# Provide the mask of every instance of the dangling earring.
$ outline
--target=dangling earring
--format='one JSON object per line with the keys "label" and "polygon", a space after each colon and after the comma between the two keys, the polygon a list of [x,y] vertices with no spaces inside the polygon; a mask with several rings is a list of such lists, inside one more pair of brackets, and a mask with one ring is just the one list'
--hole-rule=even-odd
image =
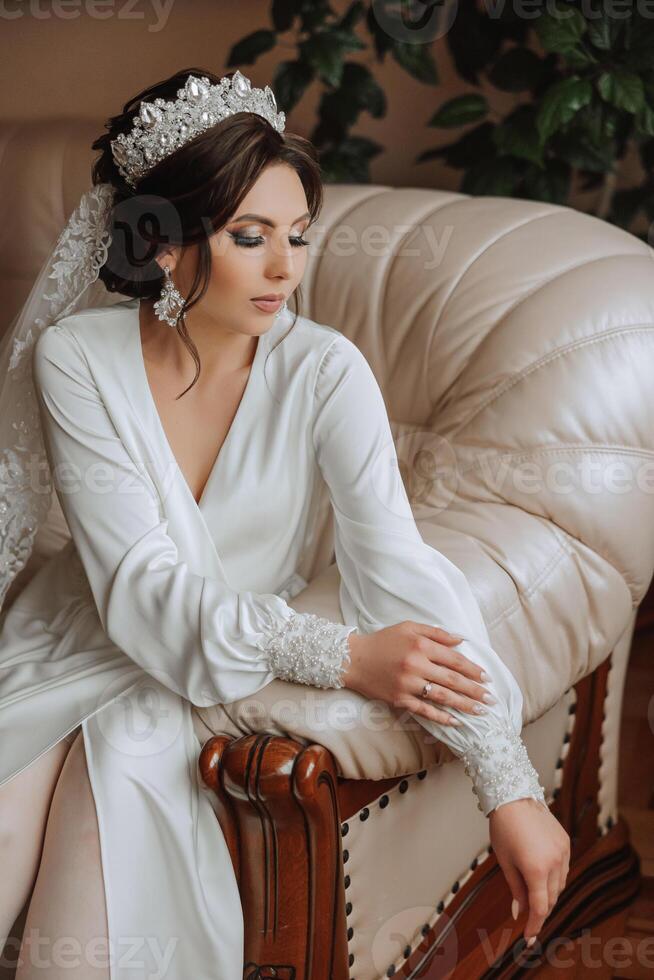
{"label": "dangling earring", "polygon": [[276,319],[285,312],[287,308],[287,303],[285,299],[284,301],[280,307],[276,312],[273,319]]}
{"label": "dangling earring", "polygon": [[154,303],[154,310],[160,320],[167,322],[170,326],[175,327],[181,312],[186,304],[185,300],[177,289],[172,280],[169,266],[164,266],[164,283],[160,295],[160,299]]}

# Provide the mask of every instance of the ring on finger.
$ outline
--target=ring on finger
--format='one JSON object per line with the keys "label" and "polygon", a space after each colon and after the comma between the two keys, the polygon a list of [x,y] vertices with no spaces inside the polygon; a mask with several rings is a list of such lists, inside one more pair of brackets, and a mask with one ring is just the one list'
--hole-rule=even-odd
{"label": "ring on finger", "polygon": [[433,686],[432,682],[427,681],[424,685],[422,692],[420,696],[422,698],[426,698],[430,691]]}

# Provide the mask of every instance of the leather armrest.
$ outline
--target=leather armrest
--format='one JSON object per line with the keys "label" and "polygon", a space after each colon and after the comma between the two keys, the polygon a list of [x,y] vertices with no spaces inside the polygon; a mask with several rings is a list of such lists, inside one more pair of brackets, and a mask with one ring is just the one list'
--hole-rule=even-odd
{"label": "leather armrest", "polygon": [[[204,734],[227,734],[233,737],[262,732],[293,737],[306,745],[318,743],[330,750],[336,760],[339,776],[356,779],[384,779],[416,772],[435,764],[456,758],[446,745],[433,737],[406,711],[393,708],[382,701],[373,701],[347,688],[326,690],[276,679],[254,695],[227,704],[192,709],[209,731]],[[312,612],[342,623],[338,597],[338,568],[333,563],[288,603],[299,612]]]}

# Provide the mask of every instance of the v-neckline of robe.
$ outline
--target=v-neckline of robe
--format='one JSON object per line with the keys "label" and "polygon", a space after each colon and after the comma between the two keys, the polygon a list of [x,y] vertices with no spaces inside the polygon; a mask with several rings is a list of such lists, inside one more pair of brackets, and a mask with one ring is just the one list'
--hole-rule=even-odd
{"label": "v-neckline of robe", "polygon": [[235,413],[226,435],[214,460],[199,499],[197,501],[173,451],[156,404],[147,374],[140,330],[140,312],[141,300],[135,297],[133,305],[136,321],[134,335],[138,368],[143,389],[162,442],[179,478],[199,512],[203,513],[203,504],[219,467],[233,439],[233,434],[242,416],[257,379],[259,362],[268,336],[275,326],[274,322],[266,333],[259,335],[255,353],[244,389]]}

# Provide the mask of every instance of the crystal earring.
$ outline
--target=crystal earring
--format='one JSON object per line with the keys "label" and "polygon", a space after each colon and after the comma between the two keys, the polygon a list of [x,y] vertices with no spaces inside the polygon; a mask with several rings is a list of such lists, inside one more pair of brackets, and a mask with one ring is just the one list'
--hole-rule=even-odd
{"label": "crystal earring", "polygon": [[280,316],[285,312],[287,308],[287,303],[285,299],[284,301],[280,307],[276,312],[274,315],[274,319],[276,319]]}
{"label": "crystal earring", "polygon": [[164,266],[164,283],[161,291],[159,300],[154,303],[154,310],[160,320],[167,322],[170,326],[175,327],[181,312],[186,304],[185,300],[177,289],[172,280],[169,266]]}

